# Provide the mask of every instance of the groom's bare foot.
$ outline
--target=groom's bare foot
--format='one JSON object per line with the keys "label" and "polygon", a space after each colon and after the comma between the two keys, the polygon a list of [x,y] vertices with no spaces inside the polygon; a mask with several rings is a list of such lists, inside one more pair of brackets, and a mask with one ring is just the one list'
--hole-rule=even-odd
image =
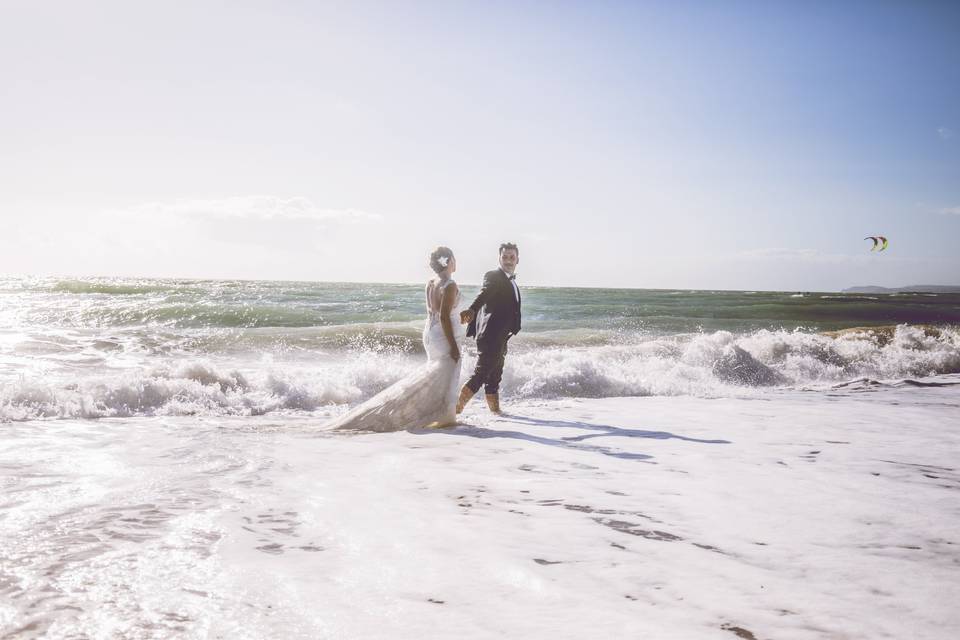
{"label": "groom's bare foot", "polygon": [[486,394],[485,398],[490,411],[496,414],[502,414],[500,407],[498,394]]}
{"label": "groom's bare foot", "polygon": [[459,414],[461,413],[466,405],[473,396],[475,392],[472,391],[469,387],[465,385],[461,390],[456,407],[456,413]]}

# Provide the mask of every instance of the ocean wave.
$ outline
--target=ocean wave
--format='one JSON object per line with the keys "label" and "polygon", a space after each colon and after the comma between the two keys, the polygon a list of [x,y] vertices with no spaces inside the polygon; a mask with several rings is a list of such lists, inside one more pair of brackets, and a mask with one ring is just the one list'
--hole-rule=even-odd
{"label": "ocean wave", "polygon": [[146,325],[156,325],[181,328],[203,328],[208,327],[231,328],[286,327],[307,327],[327,324],[322,310],[311,308],[299,308],[282,305],[217,304],[205,303],[163,303],[145,306],[89,308],[84,310],[81,319],[87,326],[105,326],[116,327]]}
{"label": "ocean wave", "polygon": [[[93,330],[118,331],[138,327],[189,332],[243,329],[278,329],[346,326],[363,323],[402,323],[423,319],[422,286],[344,283],[187,280],[134,278],[0,278],[0,330]],[[809,326],[833,330],[862,324],[899,323],[960,323],[960,294],[936,298],[874,296],[787,292],[745,292],[594,289],[528,287],[525,298],[524,329],[519,345],[533,335],[558,330],[602,333],[609,330],[644,331],[666,334],[703,330],[747,331],[762,328],[791,328]],[[474,288],[464,284],[465,299],[471,298]]]}
{"label": "ocean wave", "polygon": [[185,283],[149,281],[120,281],[111,279],[99,280],[60,280],[48,285],[43,286],[40,290],[46,290],[54,292],[77,294],[139,295],[155,293],[180,293],[200,290]]}
{"label": "ocean wave", "polygon": [[0,420],[7,421],[58,418],[96,418],[171,415],[256,415],[287,411],[311,411],[350,404],[373,395],[412,370],[414,364],[397,360],[388,363],[374,356],[360,356],[348,366],[333,370],[291,371],[272,369],[253,377],[237,370],[223,369],[206,362],[189,362],[176,367],[161,366],[148,371],[129,372],[115,377],[101,375],[94,378],[58,385],[45,380],[22,380],[4,385],[0,392]]}
{"label": "ocean wave", "polygon": [[188,330],[207,329],[308,328],[332,326],[348,327],[355,324],[371,324],[371,316],[378,323],[405,322],[418,318],[422,321],[422,313],[418,307],[415,313],[386,310],[371,310],[361,307],[352,310],[349,304],[312,301],[308,304],[293,304],[286,300],[223,300],[198,299],[178,294],[150,296],[143,300],[139,295],[116,299],[101,304],[94,300],[79,301],[71,298],[53,297],[41,303],[34,300],[21,314],[20,324],[56,328],[105,328],[121,330],[133,327],[147,327]]}
{"label": "ocean wave", "polygon": [[[863,379],[905,381],[960,372],[960,332],[954,328],[930,329],[901,325],[887,333],[866,329],[833,336],[799,331],[757,331],[741,336],[728,331],[656,337],[638,337],[620,344],[550,346],[512,350],[505,370],[502,392],[507,398],[528,399],[668,395],[708,397],[763,393],[764,388],[827,386]],[[368,398],[407,375],[423,362],[422,355],[399,350],[358,348],[343,357],[301,361],[265,362],[242,360],[219,362],[173,358],[161,365],[85,375],[72,366],[66,374],[39,379],[23,378],[0,387],[0,420],[13,421],[49,418],[90,418],[165,415],[258,415],[274,412],[320,412],[329,415]],[[476,362],[470,345],[463,364],[465,376]]]}
{"label": "ocean wave", "polygon": [[[345,325],[184,330],[173,327],[136,326],[98,329],[50,330],[22,333],[8,344],[10,352],[20,356],[60,355],[80,352],[93,353],[115,352],[115,357],[138,353],[165,356],[196,357],[214,357],[222,355],[265,354],[283,355],[293,353],[343,355],[365,351],[422,354],[423,319],[401,322],[359,323]],[[526,351],[563,347],[588,347],[638,343],[648,338],[649,334],[619,330],[597,329],[564,329],[560,330],[521,333],[511,341],[513,350]]]}

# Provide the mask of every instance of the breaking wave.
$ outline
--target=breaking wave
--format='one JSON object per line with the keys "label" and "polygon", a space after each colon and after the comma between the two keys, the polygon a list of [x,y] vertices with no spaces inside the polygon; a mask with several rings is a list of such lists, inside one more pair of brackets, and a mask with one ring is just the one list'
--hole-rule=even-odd
{"label": "breaking wave", "polygon": [[[935,375],[960,373],[960,332],[955,328],[931,329],[902,325],[888,331],[863,329],[828,335],[798,331],[761,330],[741,335],[726,331],[654,337],[635,335],[614,344],[609,335],[593,344],[586,336],[541,336],[512,344],[502,388],[504,396],[522,399],[670,395],[712,397],[762,392],[765,387],[826,388],[858,380],[888,380],[915,387],[907,382]],[[410,373],[422,363],[422,354],[398,349],[369,348],[360,341],[347,357],[276,361],[252,359],[250,354],[217,360],[171,358],[157,365],[89,372],[73,367],[58,375],[23,376],[0,387],[0,420],[15,421],[49,418],[94,418],[166,415],[260,415],[268,413],[308,412],[327,417],[371,396]],[[476,359],[468,352],[463,371],[470,371]]]}

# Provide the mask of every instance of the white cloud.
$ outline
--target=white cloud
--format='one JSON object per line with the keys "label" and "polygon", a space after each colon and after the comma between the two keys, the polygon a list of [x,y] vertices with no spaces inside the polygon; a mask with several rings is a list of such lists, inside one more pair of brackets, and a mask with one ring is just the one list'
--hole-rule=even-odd
{"label": "white cloud", "polygon": [[953,207],[948,207],[940,209],[938,213],[945,215],[960,215],[960,206],[955,206]]}
{"label": "white cloud", "polygon": [[321,209],[306,197],[293,197],[287,198],[265,195],[254,195],[211,199],[180,200],[169,202],[154,202],[138,205],[117,213],[132,215],[139,215],[189,217],[205,217],[272,221],[293,220],[304,220],[338,222],[366,222],[382,220],[381,215],[353,209]]}
{"label": "white cloud", "polygon": [[954,137],[955,133],[952,129],[942,126],[937,129],[938,134],[942,139],[946,140]]}

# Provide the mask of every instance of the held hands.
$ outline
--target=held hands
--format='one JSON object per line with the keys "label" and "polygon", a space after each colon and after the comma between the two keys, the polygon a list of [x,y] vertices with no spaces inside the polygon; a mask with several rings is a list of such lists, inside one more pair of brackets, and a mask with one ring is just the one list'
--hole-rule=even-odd
{"label": "held hands", "polygon": [[470,308],[460,312],[460,318],[461,324],[467,324],[474,319],[474,312]]}
{"label": "held hands", "polygon": [[461,356],[459,348],[457,345],[452,345],[450,352],[450,356],[454,362],[458,362]]}

